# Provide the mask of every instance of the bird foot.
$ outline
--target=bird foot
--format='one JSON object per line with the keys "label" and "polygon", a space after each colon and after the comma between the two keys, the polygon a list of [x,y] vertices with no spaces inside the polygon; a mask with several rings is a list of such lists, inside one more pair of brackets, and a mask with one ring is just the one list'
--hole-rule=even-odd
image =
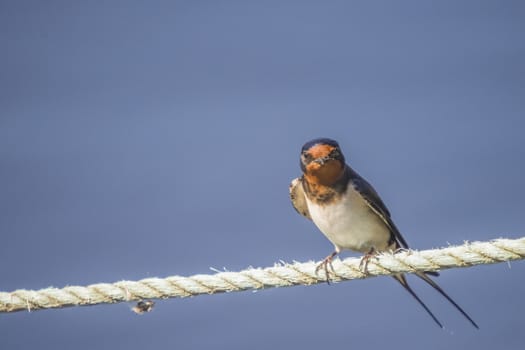
{"label": "bird foot", "polygon": [[371,248],[369,252],[364,255],[361,259],[359,266],[359,269],[363,271],[363,273],[368,274],[368,265],[371,258],[373,257],[377,258],[377,254],[374,248]]}
{"label": "bird foot", "polygon": [[395,254],[403,252],[408,252],[410,254],[411,251],[409,249],[401,247],[400,247],[396,249],[395,249],[393,253]]}
{"label": "bird foot", "polygon": [[324,269],[325,274],[326,278],[326,283],[330,285],[330,276],[328,268],[328,265],[332,271],[334,273],[334,269],[332,263],[333,258],[337,255],[337,251],[328,256],[317,266],[315,270],[315,274],[318,275],[319,270]]}

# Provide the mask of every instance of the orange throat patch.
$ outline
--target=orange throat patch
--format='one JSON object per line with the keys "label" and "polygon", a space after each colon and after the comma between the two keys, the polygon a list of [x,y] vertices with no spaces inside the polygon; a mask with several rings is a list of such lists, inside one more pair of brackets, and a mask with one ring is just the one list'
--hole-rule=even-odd
{"label": "orange throat patch", "polygon": [[335,160],[331,160],[326,163],[322,165],[317,163],[313,162],[307,165],[306,170],[304,176],[307,181],[311,184],[329,186],[335,183],[340,179],[344,172],[344,167],[339,161]]}

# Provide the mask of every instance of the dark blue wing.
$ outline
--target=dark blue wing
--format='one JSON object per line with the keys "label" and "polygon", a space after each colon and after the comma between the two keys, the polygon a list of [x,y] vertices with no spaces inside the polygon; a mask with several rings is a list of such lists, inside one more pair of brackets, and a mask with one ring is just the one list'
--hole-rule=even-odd
{"label": "dark blue wing", "polygon": [[390,230],[392,237],[391,236],[392,243],[396,242],[397,248],[403,248],[408,249],[409,247],[406,241],[401,234],[392,220],[389,211],[371,184],[370,184],[356,172],[347,165],[347,171],[349,171],[350,177],[350,182],[356,191],[360,193],[370,207],[381,219]]}

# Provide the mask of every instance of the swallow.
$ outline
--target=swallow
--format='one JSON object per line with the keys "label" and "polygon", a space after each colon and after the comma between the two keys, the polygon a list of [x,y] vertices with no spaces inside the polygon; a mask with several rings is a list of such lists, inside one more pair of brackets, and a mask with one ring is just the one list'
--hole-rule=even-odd
{"label": "swallow", "polygon": [[[290,183],[290,199],[296,211],[303,216],[311,220],[334,246],[335,250],[317,266],[316,273],[323,267],[328,283],[330,278],[328,268],[334,257],[344,249],[363,253],[360,266],[366,272],[369,259],[380,252],[406,250],[409,246],[394,223],[386,206],[374,188],[345,162],[345,158],[338,143],[329,138],[319,138],[307,142],[302,148],[299,162],[303,175]],[[438,272],[415,272],[416,275],[436,290],[452,304],[475,328],[480,329],[476,323],[429,275],[438,276]],[[426,311],[439,327],[444,328],[442,324],[409,285],[404,274],[396,274],[392,277],[401,284]]]}

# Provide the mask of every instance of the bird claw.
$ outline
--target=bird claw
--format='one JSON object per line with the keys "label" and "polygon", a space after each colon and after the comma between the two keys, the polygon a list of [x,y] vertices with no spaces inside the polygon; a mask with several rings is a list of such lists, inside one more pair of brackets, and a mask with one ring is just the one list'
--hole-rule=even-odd
{"label": "bird claw", "polygon": [[337,252],[335,252],[325,258],[316,268],[315,270],[315,274],[318,275],[319,270],[324,269],[326,280],[325,280],[327,284],[330,284],[330,275],[329,271],[328,266],[330,266],[331,271],[335,273],[334,267],[333,267],[332,263],[333,257],[337,256]]}
{"label": "bird claw", "polygon": [[368,274],[368,265],[371,258],[373,257],[377,259],[377,254],[374,248],[371,248],[369,252],[364,255],[361,259],[359,266],[359,269],[363,271],[363,273]]}
{"label": "bird claw", "polygon": [[410,253],[410,250],[406,248],[400,247],[396,249],[395,249],[393,253],[395,254],[403,252],[407,252]]}

